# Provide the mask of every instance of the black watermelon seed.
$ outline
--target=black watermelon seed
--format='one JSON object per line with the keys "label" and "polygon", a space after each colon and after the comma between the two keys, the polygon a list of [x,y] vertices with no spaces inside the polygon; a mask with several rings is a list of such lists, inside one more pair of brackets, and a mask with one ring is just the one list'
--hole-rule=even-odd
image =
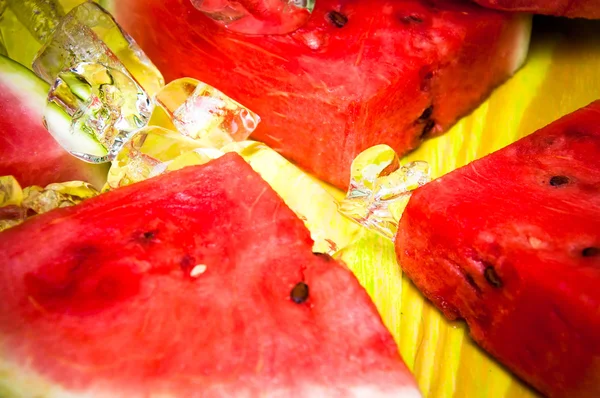
{"label": "black watermelon seed", "polygon": [[307,284],[303,282],[299,282],[299,283],[295,285],[293,289],[291,291],[290,296],[293,302],[297,304],[301,304],[305,302],[308,298],[309,294],[309,288]]}
{"label": "black watermelon seed", "polygon": [[419,118],[419,120],[429,120],[432,115],[433,109],[433,105],[431,105],[425,109]]}
{"label": "black watermelon seed", "polygon": [[561,175],[557,176],[552,176],[549,182],[551,186],[559,186],[563,185],[568,184],[570,180],[569,179],[568,177]]}
{"label": "black watermelon seed", "polygon": [[430,132],[434,129],[435,125],[435,121],[430,119],[429,119],[423,128],[420,138],[422,139],[427,138]]}
{"label": "black watermelon seed", "polygon": [[143,232],[139,231],[135,232],[132,239],[144,245],[152,243],[155,239],[158,232],[157,230],[151,230],[149,231],[145,231]]}
{"label": "black watermelon seed", "polygon": [[416,23],[417,24],[423,23],[423,19],[415,15],[411,15],[407,16],[403,16],[401,17],[401,21],[406,24]]}
{"label": "black watermelon seed", "polygon": [[588,247],[584,249],[583,248],[582,253],[583,257],[595,257],[600,256],[600,247]]}
{"label": "black watermelon seed", "polygon": [[470,274],[466,273],[464,275],[465,279],[470,286],[477,292],[480,293],[481,291],[481,290],[474,280],[472,276]]}
{"label": "black watermelon seed", "polygon": [[337,11],[330,11],[327,15],[327,19],[334,25],[339,28],[341,28],[345,26],[348,22],[348,17],[341,13]]}
{"label": "black watermelon seed", "polygon": [[493,267],[489,266],[485,268],[484,275],[486,280],[494,287],[498,288],[502,286],[502,282],[500,278]]}

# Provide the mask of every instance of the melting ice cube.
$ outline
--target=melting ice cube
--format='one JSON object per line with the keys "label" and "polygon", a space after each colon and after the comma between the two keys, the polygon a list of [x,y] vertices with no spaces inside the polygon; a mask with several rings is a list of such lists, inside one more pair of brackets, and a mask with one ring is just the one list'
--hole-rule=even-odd
{"label": "melting ice cube", "polygon": [[144,90],[127,74],[118,69],[111,68],[99,63],[81,63],[75,67],[58,73],[58,77],[50,91],[44,121],[48,130],[66,150],[83,160],[94,163],[111,161],[135,131],[146,125],[152,113],[152,102]]}
{"label": "melting ice cube", "polygon": [[39,43],[45,43],[55,29],[60,19],[64,14],[61,4],[57,1],[39,0],[0,0],[0,14],[2,14],[5,8],[8,6],[17,19],[31,34]]}
{"label": "melting ice cube", "polygon": [[60,22],[49,39],[39,52],[33,64],[33,68],[37,75],[52,85],[59,73],[73,67],[82,62],[100,63],[106,66],[131,75],[139,85],[151,95],[155,94],[164,84],[164,79],[158,70],[130,36],[122,30],[110,14],[93,2],[85,2],[71,10]]}
{"label": "melting ice cube", "polygon": [[26,209],[31,210],[37,214],[41,214],[57,208],[68,207],[78,204],[85,200],[98,195],[99,193],[93,186],[88,183],[80,181],[71,181],[69,182],[49,184],[44,188],[37,186],[26,187],[23,191],[23,201],[21,206]]}
{"label": "melting ice cube", "polygon": [[160,127],[148,126],[138,131],[123,148],[116,158],[112,163],[108,176],[107,183],[107,188],[116,188],[138,182],[157,175],[189,165],[206,163],[210,159],[220,156],[221,152],[217,150],[203,147],[201,143],[177,133]]}
{"label": "melting ice cube", "polygon": [[20,206],[23,199],[23,192],[17,180],[12,176],[0,176],[0,231],[7,229],[19,224],[25,220],[27,215],[25,210]]}
{"label": "melting ice cube", "polygon": [[21,187],[17,180],[12,176],[0,176],[0,207],[3,207],[15,205],[20,205],[23,198],[23,195]]}
{"label": "melting ice cube", "polygon": [[47,212],[56,208],[71,206],[79,203],[84,200],[97,195],[98,191],[93,188],[90,184],[84,182],[78,181],[50,184],[44,188],[37,186],[29,186],[22,190],[16,178],[10,176],[0,177],[0,231],[4,230],[19,224],[31,216]]}
{"label": "melting ice cube", "polygon": [[171,118],[176,128],[181,134],[199,141],[202,145],[218,148],[235,141],[243,141],[255,130],[260,120],[259,116],[213,87],[194,79],[188,78],[183,78],[174,81],[165,86],[156,96],[156,101],[167,113]]}
{"label": "melting ice cube", "polygon": [[[7,229],[19,224],[25,220],[27,216],[26,209],[23,209],[20,205],[22,199],[23,193],[20,187],[16,181],[12,176],[0,177],[0,231]],[[10,188],[13,183],[16,184],[17,191],[7,192],[3,189]]]}
{"label": "melting ice cube", "polygon": [[377,145],[364,151],[356,157],[351,166],[351,182],[345,198],[339,205],[339,210],[342,214],[360,224],[390,239],[394,240],[397,230],[397,225],[404,209],[413,191],[431,180],[428,162],[418,161],[409,163],[401,166],[395,151],[386,145]]}
{"label": "melting ice cube", "polygon": [[214,88],[195,79],[184,78],[173,81],[157,93],[154,100],[165,114],[166,124],[162,126],[150,125],[136,132],[114,160],[109,171],[107,188],[115,188],[137,182],[167,172],[191,165],[202,164],[223,154],[219,149],[230,143],[246,139],[256,127],[260,120],[257,115]]}
{"label": "melting ice cube", "polygon": [[299,28],[308,20],[315,4],[315,0],[237,0],[233,1],[225,0],[191,0],[193,5],[199,10],[220,24],[233,31],[248,34],[284,34],[292,32]]}

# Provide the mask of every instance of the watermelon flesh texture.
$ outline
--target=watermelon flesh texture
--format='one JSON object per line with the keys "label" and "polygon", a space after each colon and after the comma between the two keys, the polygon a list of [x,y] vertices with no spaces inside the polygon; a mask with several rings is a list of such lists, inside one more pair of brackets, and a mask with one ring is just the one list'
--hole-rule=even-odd
{"label": "watermelon flesh texture", "polygon": [[469,325],[472,337],[484,348],[529,383],[551,397],[600,397],[600,246],[600,100],[569,115],[503,149],[444,176],[416,190],[402,217],[396,242],[396,251],[402,268],[424,294],[450,319],[464,318]]}
{"label": "watermelon flesh texture", "polygon": [[[88,397],[151,397],[314,396],[379,396],[420,397],[414,381],[401,359],[396,346],[364,289],[347,268],[325,255],[313,254],[309,231],[277,195],[237,154],[228,154],[203,166],[190,167],[101,195],[75,207],[46,213],[0,234],[0,290],[4,293],[0,306],[1,366],[35,373],[66,391]],[[309,289],[304,302],[295,303],[290,292],[302,281]],[[25,383],[17,396],[32,397],[31,383]]]}
{"label": "watermelon flesh texture", "polygon": [[216,87],[259,114],[263,120],[252,137],[264,142],[308,171],[341,188],[347,188],[351,162],[361,151],[376,144],[388,144],[402,155],[416,147],[426,138],[440,134],[476,106],[499,84],[514,72],[524,60],[529,43],[530,17],[485,9],[468,2],[444,0],[391,2],[382,0],[319,0],[307,23],[290,35],[250,36],[227,31],[195,9],[188,0],[135,0],[114,3],[113,11],[118,21],[135,39],[169,80],[189,75]]}
{"label": "watermelon flesh texture", "polygon": [[22,186],[37,185],[44,186],[51,183],[78,180],[87,181],[100,190],[106,180],[108,165],[94,165],[83,162],[70,155],[59,145],[43,126],[43,117],[49,86],[20,64],[0,56],[0,105],[0,176],[13,175]]}
{"label": "watermelon flesh texture", "polygon": [[484,7],[515,12],[522,12],[551,15],[575,18],[600,19],[600,3],[596,0],[474,0]]}

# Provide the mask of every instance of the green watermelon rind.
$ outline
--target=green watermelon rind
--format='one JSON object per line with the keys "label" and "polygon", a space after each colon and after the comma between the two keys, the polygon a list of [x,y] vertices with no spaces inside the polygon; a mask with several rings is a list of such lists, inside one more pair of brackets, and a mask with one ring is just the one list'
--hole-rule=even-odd
{"label": "green watermelon rind", "polygon": [[73,133],[71,130],[71,119],[69,115],[55,103],[49,103],[44,112],[44,120],[46,127],[60,145],[68,151],[75,152],[80,152],[99,156],[103,156],[107,154],[106,148],[92,136],[82,131]]}
{"label": "green watermelon rind", "polygon": [[46,126],[48,130],[59,144],[65,148],[76,148],[100,156],[104,155],[107,151],[95,138],[83,132],[73,134],[70,127],[72,118],[56,104],[46,104],[50,85],[34,75],[31,71],[20,64],[4,56],[0,56],[0,83],[18,97],[31,110],[33,114],[44,115]]}
{"label": "green watermelon rind", "polygon": [[32,110],[39,114],[43,114],[49,89],[49,85],[36,76],[29,70],[20,64],[4,56],[0,55],[0,83],[5,87],[9,87],[11,92],[20,98]]}

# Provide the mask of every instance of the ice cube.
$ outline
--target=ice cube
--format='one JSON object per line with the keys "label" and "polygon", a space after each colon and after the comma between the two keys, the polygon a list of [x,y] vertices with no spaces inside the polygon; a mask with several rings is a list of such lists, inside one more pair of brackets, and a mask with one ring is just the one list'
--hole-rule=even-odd
{"label": "ice cube", "polygon": [[23,197],[23,192],[17,180],[12,176],[0,176],[0,231],[7,229],[20,223],[26,218],[26,213],[23,208],[20,207]]}
{"label": "ice cube", "polygon": [[0,176],[0,207],[3,207],[15,205],[19,206],[23,199],[23,193],[20,185],[16,179],[12,176]]}
{"label": "ice cube", "polygon": [[57,208],[71,206],[77,204],[86,199],[96,196],[99,192],[89,184],[85,182],[78,181],[50,184],[44,188],[37,186],[29,186],[22,190],[16,178],[10,176],[0,177],[0,231],[4,230],[19,224],[31,216],[44,213]]}
{"label": "ice cube", "polygon": [[112,161],[133,133],[147,124],[152,112],[152,102],[144,90],[127,74],[118,69],[114,69],[98,63],[81,63],[73,68],[59,73],[56,81],[50,91],[44,121],[47,128],[63,148],[83,160],[94,163]]}
{"label": "ice cube", "polygon": [[49,184],[44,188],[36,186],[26,187],[23,192],[24,197],[21,206],[38,214],[41,214],[57,208],[68,207],[78,204],[85,200],[98,195],[99,193],[93,186],[88,183],[80,181],[73,181],[69,182]]}
{"label": "ice cube", "polygon": [[[148,126],[138,131],[124,147],[113,162],[108,174],[107,187],[112,189],[131,184],[178,168],[174,165],[169,168],[171,162],[182,156],[194,151],[204,149],[199,141],[188,138],[177,132],[154,126]],[[184,158],[177,161],[182,167],[192,164],[202,164],[191,162]],[[214,157],[221,153],[213,149]]]}
{"label": "ice cube", "polygon": [[18,206],[7,206],[5,207],[0,207],[0,232],[7,229],[17,225],[23,222],[26,218],[26,210]]}
{"label": "ice cube", "polygon": [[166,86],[156,95],[156,101],[167,113],[171,118],[175,126],[180,133],[201,142],[203,146],[219,148],[234,141],[243,141],[255,130],[260,120],[259,116],[212,86],[191,78],[184,78],[173,81]]}
{"label": "ice cube", "polygon": [[286,34],[294,31],[303,25],[309,18],[315,4],[315,0],[237,0],[233,1],[225,0],[191,0],[193,5],[209,17],[230,30],[241,33],[250,34]]}
{"label": "ice cube", "polygon": [[60,20],[65,15],[61,5],[58,1],[38,0],[0,0],[0,9],[8,7],[16,17],[19,22],[23,25],[38,42],[42,44],[47,42],[52,33],[56,28]]}
{"label": "ice cube", "polygon": [[339,210],[342,214],[356,222],[392,240],[395,238],[398,223],[411,195],[414,190],[430,181],[430,169],[428,163],[423,161],[414,161],[401,166],[395,151],[387,145],[377,145],[366,150],[359,154],[352,163],[350,185],[345,198],[339,203]]}
{"label": "ice cube", "polygon": [[82,62],[100,63],[126,74],[128,73],[152,96],[164,86],[164,79],[158,70],[130,36],[122,30],[111,15],[98,5],[92,2],[85,2],[71,10],[60,22],[49,39],[39,52],[33,64],[33,70],[49,84],[53,84],[59,73],[73,67]]}
{"label": "ice cube", "polygon": [[0,46],[0,53],[17,62],[27,66],[31,66],[33,60],[41,47],[42,43],[39,42],[40,38],[33,36],[31,32],[35,32],[35,25],[25,27],[19,20],[13,11],[8,5],[6,0],[0,0],[0,40],[2,43]]}

